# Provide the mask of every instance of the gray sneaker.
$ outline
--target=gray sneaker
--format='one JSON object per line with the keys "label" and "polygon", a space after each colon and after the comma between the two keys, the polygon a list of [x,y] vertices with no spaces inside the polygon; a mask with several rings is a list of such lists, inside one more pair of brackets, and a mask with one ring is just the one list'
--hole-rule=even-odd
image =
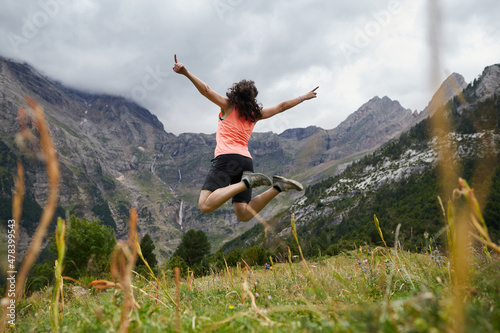
{"label": "gray sneaker", "polygon": [[257,173],[253,173],[249,171],[244,171],[242,175],[242,181],[245,180],[247,181],[251,189],[252,188],[253,188],[261,186],[271,186],[272,182],[270,178],[263,174]]}
{"label": "gray sneaker", "polygon": [[279,176],[273,176],[273,186],[277,187],[283,192],[290,190],[295,190],[300,191],[304,190],[302,184],[297,181]]}

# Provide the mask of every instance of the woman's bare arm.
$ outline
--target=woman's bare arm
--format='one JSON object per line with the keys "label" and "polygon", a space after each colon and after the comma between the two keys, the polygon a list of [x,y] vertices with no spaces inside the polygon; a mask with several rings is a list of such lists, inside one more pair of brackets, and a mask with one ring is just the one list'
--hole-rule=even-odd
{"label": "woman's bare arm", "polygon": [[274,106],[268,107],[263,108],[261,112],[262,112],[262,119],[266,119],[271,117],[277,114],[285,111],[299,104],[304,101],[309,99],[316,98],[317,93],[315,92],[319,87],[319,86],[304,95],[282,102]]}
{"label": "woman's bare arm", "polygon": [[193,74],[188,71],[184,64],[177,61],[176,54],[174,57],[175,63],[173,69],[176,73],[186,76],[194,85],[200,93],[212,102],[219,106],[223,110],[229,109],[229,100],[225,97],[212,90],[209,86],[200,79]]}

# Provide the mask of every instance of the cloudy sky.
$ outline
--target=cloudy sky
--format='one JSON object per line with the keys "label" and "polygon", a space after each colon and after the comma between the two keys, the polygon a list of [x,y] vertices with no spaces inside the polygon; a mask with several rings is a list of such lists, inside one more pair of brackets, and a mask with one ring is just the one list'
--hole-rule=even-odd
{"label": "cloudy sky", "polygon": [[[334,128],[373,96],[387,96],[412,110],[421,110],[426,106],[438,84],[453,72],[461,73],[469,83],[487,66],[500,62],[500,0],[338,0],[334,1],[302,0],[247,1],[243,0],[145,0],[141,1],[121,0],[2,0],[0,15],[0,55],[14,60],[27,62],[45,75],[72,87],[92,92],[121,95],[134,100],[159,117],[167,131],[177,134],[184,132],[215,133],[218,109],[198,93],[188,80],[172,71],[174,52],[187,68],[223,95],[232,83],[245,78],[254,80],[259,90],[258,100],[266,107],[300,95],[319,85],[318,98],[256,125],[256,132],[272,131],[279,133],[288,128],[316,125],[328,129]],[[438,79],[431,79],[432,67]]]}

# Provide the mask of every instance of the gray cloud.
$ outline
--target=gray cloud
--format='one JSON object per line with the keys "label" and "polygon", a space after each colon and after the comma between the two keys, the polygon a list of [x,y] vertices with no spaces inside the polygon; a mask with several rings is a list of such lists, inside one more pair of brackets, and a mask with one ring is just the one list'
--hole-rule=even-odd
{"label": "gray cloud", "polygon": [[[399,100],[404,107],[422,110],[436,88],[429,85],[429,53],[427,33],[427,1],[392,0],[382,1],[263,1],[224,0],[168,1],[137,1],[5,0],[0,13],[0,55],[29,63],[46,75],[75,88],[125,96],[150,109],[165,125],[166,130],[174,133],[189,132],[213,133],[216,128],[217,107],[204,99],[186,79],[172,72],[173,54],[177,53],[180,61],[222,95],[232,83],[244,78],[253,79],[259,88],[259,101],[267,106],[297,96],[319,85],[317,98],[257,126],[255,130],[280,132],[287,128],[314,125],[332,129],[366,101],[377,95]],[[500,5],[497,0],[461,1],[444,0],[439,3],[442,10],[440,56],[442,80],[452,72],[459,72],[470,82],[486,66],[497,62],[500,51],[500,23],[496,18]]]}

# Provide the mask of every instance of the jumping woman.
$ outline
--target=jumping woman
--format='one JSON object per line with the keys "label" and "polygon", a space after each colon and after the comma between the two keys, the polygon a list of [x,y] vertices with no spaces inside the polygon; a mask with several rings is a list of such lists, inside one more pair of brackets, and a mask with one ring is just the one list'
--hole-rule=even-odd
{"label": "jumping woman", "polygon": [[[243,80],[232,85],[225,97],[210,89],[208,85],[187,70],[183,64],[177,61],[176,55],[174,55],[175,63],[173,69],[176,73],[186,76],[194,85],[202,95],[215,104],[220,107],[218,126],[216,134],[216,149],[210,170],[200,193],[199,202],[199,208],[204,213],[210,213],[214,211],[231,198],[236,216],[240,221],[247,222],[263,209],[268,203],[280,193],[290,190],[303,191],[303,186],[297,181],[278,176],[274,176],[272,180],[262,174],[253,172],[253,161],[248,149],[248,143],[255,125],[258,121],[270,118],[305,101],[316,97],[316,88],[305,94],[270,107],[261,107],[256,100],[258,92],[253,81]],[[252,188],[261,186],[271,186],[271,188],[252,199]]]}

